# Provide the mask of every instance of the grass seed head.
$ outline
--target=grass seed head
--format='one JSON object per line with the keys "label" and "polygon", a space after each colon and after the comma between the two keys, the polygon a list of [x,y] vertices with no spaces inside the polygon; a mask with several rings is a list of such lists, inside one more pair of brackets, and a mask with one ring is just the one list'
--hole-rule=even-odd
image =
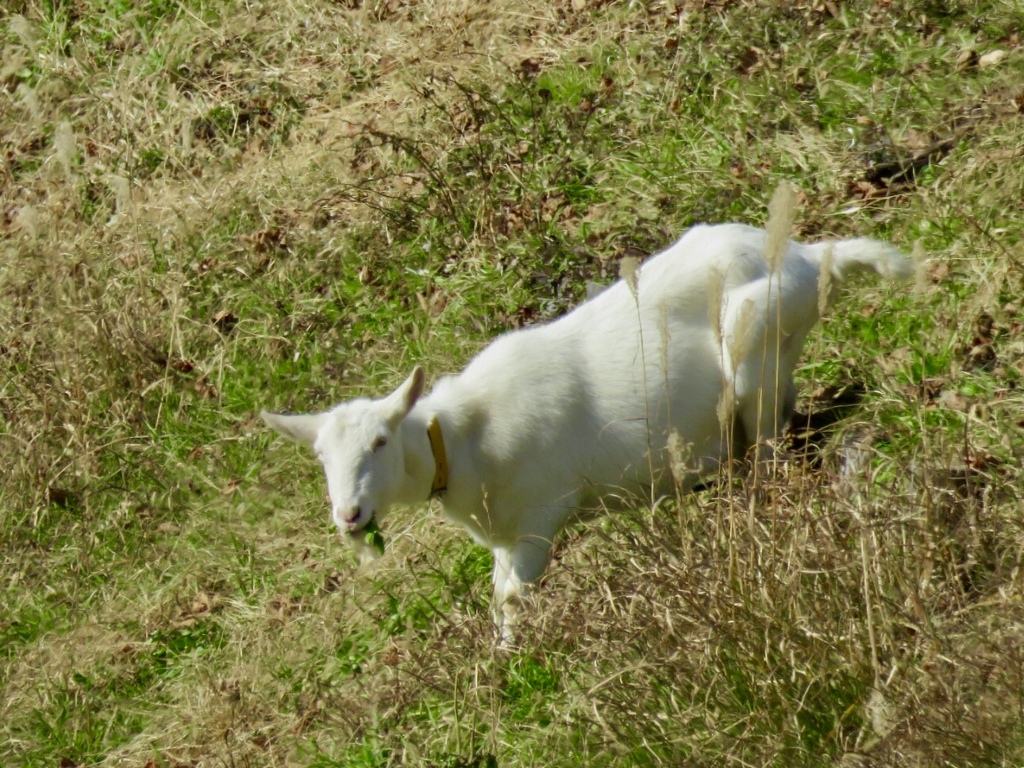
{"label": "grass seed head", "polygon": [[22,14],[14,14],[9,18],[8,25],[18,38],[22,45],[27,48],[35,54],[36,48],[35,34],[30,22]]}
{"label": "grass seed head", "polygon": [[924,294],[930,289],[931,283],[930,276],[928,272],[930,263],[921,240],[915,240],[910,257],[914,267],[914,284],[915,292],[919,294]]}
{"label": "grass seed head", "polygon": [[830,244],[826,248],[820,266],[818,281],[818,310],[819,316],[824,317],[831,299],[833,283],[834,246]]}
{"label": "grass seed head", "polygon": [[673,429],[669,434],[667,442],[667,450],[669,457],[670,471],[677,486],[682,485],[694,470],[693,463],[692,446],[685,441],[677,431]]}
{"label": "grass seed head", "polygon": [[746,298],[741,304],[736,317],[736,321],[727,341],[732,373],[736,374],[740,362],[745,359],[750,352],[753,341],[752,332],[756,310],[756,305],[752,298]]}
{"label": "grass seed head", "polygon": [[767,237],[765,252],[765,257],[773,273],[778,274],[781,269],[789,240],[791,236],[796,210],[796,192],[793,186],[783,180],[777,187],[769,204],[769,215],[766,227]]}
{"label": "grass seed head", "polygon": [[70,122],[65,120],[57,124],[54,135],[54,144],[57,160],[67,179],[73,178],[74,172],[74,164],[77,158],[77,146],[75,134]]}
{"label": "grass seed head", "polygon": [[732,385],[724,387],[716,408],[716,414],[723,434],[730,434],[735,415],[735,390]]}
{"label": "grass seed head", "polygon": [[122,176],[115,175],[110,178],[110,184],[114,192],[115,198],[115,207],[116,211],[119,216],[127,216],[131,211],[131,185],[129,179]]}
{"label": "grass seed head", "polygon": [[39,235],[39,213],[37,207],[30,205],[24,205],[17,211],[17,224],[28,236],[33,241],[37,240]]}
{"label": "grass seed head", "polygon": [[626,283],[635,301],[639,301],[638,291],[639,289],[639,282],[640,262],[636,257],[626,256],[619,261],[620,276]]}
{"label": "grass seed head", "polygon": [[36,90],[26,83],[18,84],[17,93],[19,100],[35,121],[42,117],[42,105]]}

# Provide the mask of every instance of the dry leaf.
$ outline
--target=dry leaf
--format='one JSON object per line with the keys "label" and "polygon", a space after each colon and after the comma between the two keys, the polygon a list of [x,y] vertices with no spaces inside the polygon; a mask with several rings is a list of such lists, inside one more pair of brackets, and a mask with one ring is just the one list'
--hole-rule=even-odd
{"label": "dry leaf", "polygon": [[945,262],[934,261],[927,265],[925,272],[932,281],[933,282],[937,283],[949,276],[950,270],[949,264]]}
{"label": "dry leaf", "polygon": [[216,313],[212,319],[213,324],[223,333],[227,334],[231,332],[237,324],[239,320],[238,316],[229,310],[221,310]]}
{"label": "dry leaf", "polygon": [[980,56],[977,61],[978,67],[983,70],[989,68],[999,65],[1007,56],[1007,51],[998,49]]}
{"label": "dry leaf", "polygon": [[535,58],[526,58],[520,62],[520,74],[526,77],[531,77],[535,76],[540,72],[541,68],[540,62]]}
{"label": "dry leaf", "polygon": [[189,609],[188,614],[194,616],[209,612],[213,607],[215,603],[215,596],[204,592],[199,592],[193,600]]}
{"label": "dry leaf", "polygon": [[959,72],[977,65],[979,61],[979,55],[974,49],[966,49],[957,54],[956,64],[956,68]]}
{"label": "dry leaf", "polygon": [[968,410],[970,404],[967,398],[954,390],[947,389],[943,391],[941,395],[938,399],[938,404],[948,409],[964,412]]}
{"label": "dry leaf", "polygon": [[208,378],[203,376],[195,383],[194,388],[197,393],[208,399],[217,399],[219,396],[219,392],[217,388],[209,382]]}

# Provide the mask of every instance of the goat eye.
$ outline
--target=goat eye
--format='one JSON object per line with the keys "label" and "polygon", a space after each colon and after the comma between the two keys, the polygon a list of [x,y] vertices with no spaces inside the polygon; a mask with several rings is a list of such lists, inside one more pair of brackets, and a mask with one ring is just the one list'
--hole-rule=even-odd
{"label": "goat eye", "polygon": [[376,439],[372,447],[372,451],[375,453],[387,445],[387,438],[382,436]]}

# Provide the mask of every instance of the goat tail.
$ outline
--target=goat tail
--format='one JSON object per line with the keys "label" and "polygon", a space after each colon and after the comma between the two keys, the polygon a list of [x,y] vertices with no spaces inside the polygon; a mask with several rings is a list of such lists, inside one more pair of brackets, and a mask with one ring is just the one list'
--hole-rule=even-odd
{"label": "goat tail", "polygon": [[[858,238],[848,240],[820,243],[813,247],[820,263],[829,258],[832,275],[837,279],[841,279],[852,273],[868,270],[873,270],[885,278],[898,281],[908,280],[915,274],[915,268],[913,262],[897,248],[889,244],[868,238]],[[831,251],[831,258],[826,256]]]}

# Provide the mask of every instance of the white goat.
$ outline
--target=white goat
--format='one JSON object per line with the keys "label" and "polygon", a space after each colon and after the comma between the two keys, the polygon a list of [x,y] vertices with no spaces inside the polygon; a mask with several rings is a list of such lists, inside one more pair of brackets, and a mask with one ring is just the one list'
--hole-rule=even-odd
{"label": "white goat", "polygon": [[[293,415],[261,414],[271,428],[314,449],[326,473],[334,523],[359,544],[368,526],[394,504],[415,505],[437,495],[445,514],[493,551],[494,615],[503,642],[509,639],[524,588],[539,579],[548,564],[553,540],[574,513],[618,506],[640,492],[657,495],[694,485],[701,475],[778,435],[793,411],[795,396],[792,376],[804,338],[816,322],[834,281],[856,270],[872,269],[889,278],[908,278],[912,264],[893,247],[866,238],[810,245],[781,243],[773,268],[766,253],[766,232],[744,225],[694,226],[671,248],[643,263],[636,280],[623,280],[554,322],[507,333],[486,347],[459,375],[443,379],[424,397],[424,371],[418,366],[394,392],[380,400],[356,399],[319,414]],[[669,440],[686,445],[690,471],[672,476]]]}

